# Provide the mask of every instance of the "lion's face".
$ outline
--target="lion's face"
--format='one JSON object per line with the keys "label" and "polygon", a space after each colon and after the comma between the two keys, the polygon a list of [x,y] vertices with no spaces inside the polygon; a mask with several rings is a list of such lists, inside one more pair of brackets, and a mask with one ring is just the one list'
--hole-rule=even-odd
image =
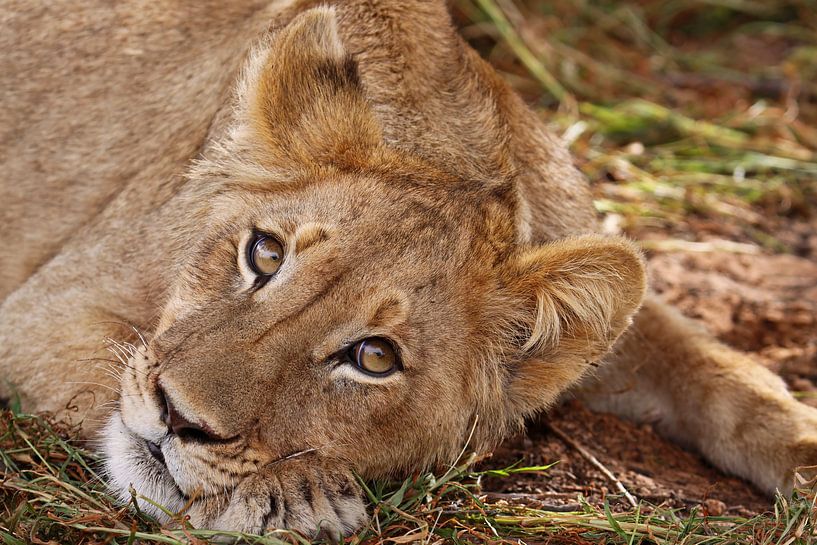
{"label": "lion's face", "polygon": [[[262,465],[312,448],[331,458],[343,458],[364,474],[375,475],[450,459],[463,445],[476,412],[480,387],[489,387],[490,369],[480,369],[473,363],[489,356],[495,340],[480,310],[492,299],[496,281],[489,273],[498,251],[486,242],[482,226],[465,218],[481,216],[480,206],[398,180],[339,173],[293,185],[293,190],[248,195],[240,191],[221,197],[220,208],[232,210],[192,244],[188,262],[180,270],[175,290],[148,348],[133,358],[122,382],[121,421],[127,442],[119,456],[140,460],[126,469],[131,476],[144,466],[155,481],[171,483],[187,496],[200,487],[205,494],[219,493]],[[277,263],[264,262],[265,248],[281,249]],[[171,413],[178,413],[181,424],[169,424]]]}
{"label": "lion's face", "polygon": [[513,184],[464,180],[381,143],[360,85],[331,27],[307,27],[286,27],[276,39],[277,56],[262,65],[247,109],[251,130],[238,131],[253,142],[240,150],[264,167],[267,178],[248,180],[218,163],[219,174],[229,179],[206,207],[206,220],[192,240],[178,240],[184,258],[154,335],[131,359],[123,375],[121,405],[107,427],[107,464],[113,485],[127,498],[129,485],[170,509],[180,509],[192,495],[221,496],[262,466],[307,452],[342,461],[368,478],[452,461],[470,438],[472,448],[485,448],[529,414],[546,406],[604,352],[626,326],[643,293],[643,270],[638,256],[625,242],[585,238],[533,249],[520,244]]}

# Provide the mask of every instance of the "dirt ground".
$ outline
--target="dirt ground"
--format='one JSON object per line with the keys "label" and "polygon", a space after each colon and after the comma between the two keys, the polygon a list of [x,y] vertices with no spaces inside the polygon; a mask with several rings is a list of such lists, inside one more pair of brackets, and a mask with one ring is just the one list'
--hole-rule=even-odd
{"label": "dirt ground", "polygon": [[[636,498],[671,507],[701,507],[711,514],[749,515],[770,510],[772,502],[746,482],[721,473],[697,456],[658,436],[649,425],[637,426],[610,415],[592,413],[574,400],[529,425],[528,434],[506,442],[487,464],[494,468],[520,461],[528,466],[560,462],[543,475],[521,475],[485,482],[483,489],[498,497],[539,506],[575,505],[579,494],[600,506],[609,493],[620,497],[610,499],[613,506],[626,507],[612,480],[595,467],[578,450],[551,430],[555,427],[592,454],[621,481]],[[683,251],[649,254],[652,287],[687,315],[705,324],[712,333],[731,346],[749,352],[780,375],[806,404],[817,405],[817,221],[777,220],[773,234],[797,255],[749,255],[719,251],[699,253]],[[718,239],[743,240],[743,236],[723,223],[703,219],[665,231],[629,233],[643,240],[659,240],[695,232],[697,240]]]}

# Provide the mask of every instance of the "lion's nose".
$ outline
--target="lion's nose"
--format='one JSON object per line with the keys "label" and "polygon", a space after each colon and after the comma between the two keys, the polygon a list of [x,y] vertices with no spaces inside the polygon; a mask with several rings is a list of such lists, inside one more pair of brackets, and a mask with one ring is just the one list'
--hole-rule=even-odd
{"label": "lion's nose", "polygon": [[209,426],[203,422],[193,422],[182,414],[174,405],[171,399],[167,394],[161,384],[158,384],[158,393],[160,400],[161,408],[161,418],[167,427],[169,432],[184,440],[188,439],[202,441],[217,441],[223,439]]}

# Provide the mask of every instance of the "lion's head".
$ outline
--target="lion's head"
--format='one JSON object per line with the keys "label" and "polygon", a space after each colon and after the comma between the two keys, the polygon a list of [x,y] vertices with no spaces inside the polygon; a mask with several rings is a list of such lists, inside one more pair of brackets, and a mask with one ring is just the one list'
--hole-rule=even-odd
{"label": "lion's head", "polygon": [[625,240],[583,237],[530,247],[520,235],[517,193],[511,180],[459,178],[456,164],[444,168],[390,146],[384,140],[353,61],[339,39],[332,10],[321,8],[300,15],[252,56],[240,90],[234,126],[191,170],[188,198],[201,200],[195,230],[175,235],[183,260],[154,336],[132,358],[122,380],[121,404],[106,430],[107,465],[113,486],[127,499],[129,485],[171,509],[179,509],[194,492],[219,496],[265,464],[308,450],[346,463],[367,478],[452,462],[470,437],[470,448],[485,449],[552,401],[601,357],[628,324],[644,293],[644,269],[639,253]]}

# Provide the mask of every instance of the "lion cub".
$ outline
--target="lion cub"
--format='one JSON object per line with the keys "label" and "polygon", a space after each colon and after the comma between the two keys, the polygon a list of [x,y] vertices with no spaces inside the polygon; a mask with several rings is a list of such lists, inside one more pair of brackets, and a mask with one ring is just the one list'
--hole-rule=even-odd
{"label": "lion cub", "polygon": [[[597,236],[592,199],[563,146],[455,32],[441,0],[352,0],[316,7],[309,1],[117,4],[87,0],[63,10],[48,6],[18,10],[8,1],[0,75],[4,93],[0,284],[0,395],[19,395],[28,411],[49,411],[81,423],[86,434],[100,438],[111,489],[127,502],[129,486],[173,512],[187,505],[195,526],[260,533],[277,528],[345,536],[367,521],[363,499],[352,471],[372,479],[452,463],[473,430],[470,448],[487,451],[573,386],[591,407],[652,422],[664,433],[696,448],[715,464],[770,492],[791,489],[795,467],[817,463],[817,411],[794,401],[778,378],[750,359],[720,344],[646,292],[643,257],[629,241]],[[111,367],[103,355],[107,338],[120,360]],[[142,508],[161,518],[165,514],[145,501]]]}

